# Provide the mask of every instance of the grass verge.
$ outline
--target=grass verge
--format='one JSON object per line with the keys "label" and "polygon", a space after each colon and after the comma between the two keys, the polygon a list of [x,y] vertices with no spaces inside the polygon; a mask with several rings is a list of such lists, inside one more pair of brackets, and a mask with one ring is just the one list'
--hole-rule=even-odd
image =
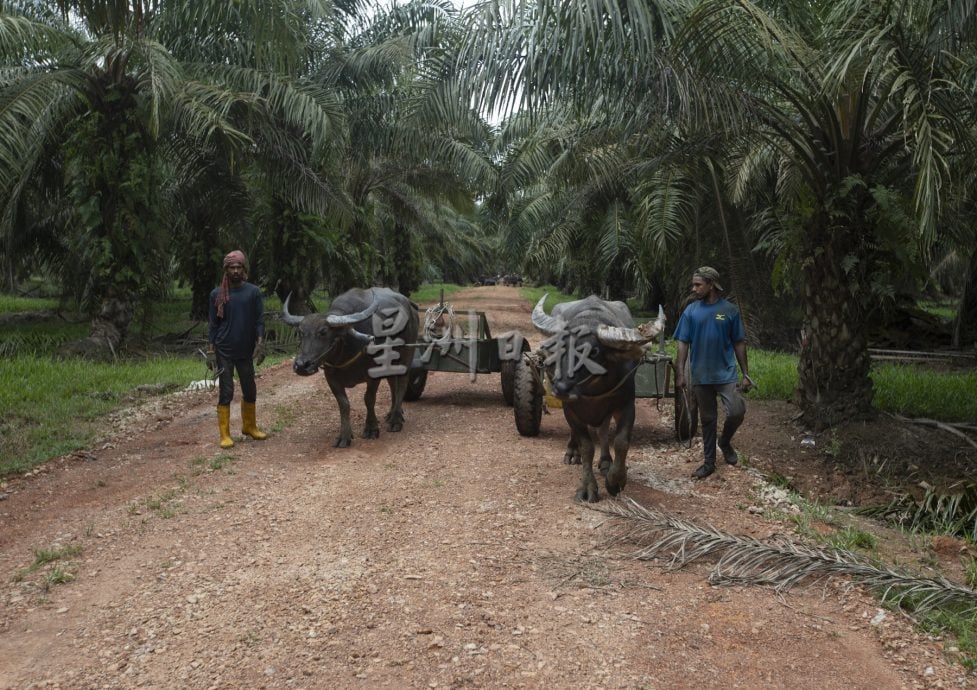
{"label": "grass verge", "polygon": [[155,390],[182,388],[195,378],[200,378],[202,367],[199,361],[189,358],[168,357],[136,362],[96,363],[78,360],[60,360],[34,355],[21,355],[0,360],[0,409],[5,410],[0,422],[0,476],[26,471],[48,459],[82,448],[107,430],[100,426],[100,419],[129,400],[136,387],[152,384]]}

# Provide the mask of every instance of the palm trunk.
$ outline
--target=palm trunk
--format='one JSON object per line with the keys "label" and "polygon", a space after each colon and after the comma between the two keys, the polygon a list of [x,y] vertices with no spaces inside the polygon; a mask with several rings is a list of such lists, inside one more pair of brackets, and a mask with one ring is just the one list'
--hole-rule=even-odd
{"label": "palm trunk", "polygon": [[191,286],[191,302],[190,319],[206,322],[209,318],[209,296],[211,291],[216,285],[220,278],[214,266],[214,262],[210,261],[198,271],[194,272],[190,280]]}
{"label": "palm trunk", "polygon": [[106,297],[103,301],[98,315],[93,319],[91,339],[102,343],[115,353],[126,338],[134,315],[134,306],[131,301],[116,297]]}
{"label": "palm trunk", "polygon": [[205,321],[209,320],[209,296],[211,291],[217,284],[221,277],[218,270],[218,264],[212,255],[214,248],[221,246],[216,227],[198,214],[188,215],[194,230],[193,236],[189,241],[189,251],[186,261],[191,289],[191,300],[190,319]]}
{"label": "palm trunk", "polygon": [[977,346],[977,305],[977,249],[970,256],[967,276],[960,302],[956,319],[954,323],[953,346],[957,348],[971,348]]}
{"label": "palm trunk", "polygon": [[92,320],[92,333],[84,339],[68,342],[61,348],[61,352],[66,355],[100,361],[114,360],[118,357],[125,340],[134,315],[134,306],[133,301],[118,297],[106,296],[101,302],[99,311]]}
{"label": "palm trunk", "polygon": [[843,268],[842,259],[849,253],[843,230],[830,236],[821,235],[822,243],[812,251],[805,265],[804,293],[801,298],[803,314],[802,342],[798,367],[798,382],[797,397],[805,423],[814,429],[822,429],[844,421],[869,418],[873,415],[873,383],[869,376],[870,364],[865,320],[860,304],[859,291]]}

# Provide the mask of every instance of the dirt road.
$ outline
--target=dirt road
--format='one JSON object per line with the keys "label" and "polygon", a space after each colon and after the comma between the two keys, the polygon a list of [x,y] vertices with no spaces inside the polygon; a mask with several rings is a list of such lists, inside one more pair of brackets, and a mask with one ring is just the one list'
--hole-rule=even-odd
{"label": "dirt road", "polygon": [[[321,377],[298,378],[286,363],[260,370],[258,418],[273,435],[263,443],[240,439],[229,453],[219,452],[213,392],[181,392],[117,416],[111,439],[85,452],[54,461],[36,475],[7,481],[0,511],[0,688],[463,688],[866,688],[959,687],[973,681],[940,642],[918,635],[897,613],[880,616],[874,599],[842,582],[821,583],[779,597],[767,589],[709,586],[707,564],[673,572],[631,558],[627,547],[606,544],[607,517],[573,501],[579,469],[561,464],[567,434],[560,413],[545,417],[539,438],[521,438],[501,397],[498,377],[432,373],[422,399],[408,405],[405,430],[335,449],[338,414]],[[757,503],[757,474],[744,467],[725,468],[704,483],[689,481],[701,450],[675,443],[667,408],[641,400],[626,497],[730,532],[762,538],[791,532],[790,524],[747,510]],[[478,288],[453,296],[454,307],[486,310],[494,334],[516,327],[535,340],[525,304],[515,288]],[[786,460],[767,456],[785,447],[782,405],[753,403],[739,445],[755,466]],[[354,392],[354,429],[364,422],[361,388]]]}

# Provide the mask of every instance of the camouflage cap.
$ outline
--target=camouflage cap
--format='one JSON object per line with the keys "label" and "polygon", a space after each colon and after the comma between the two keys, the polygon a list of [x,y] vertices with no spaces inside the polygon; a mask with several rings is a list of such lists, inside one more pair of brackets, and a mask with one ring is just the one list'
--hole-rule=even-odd
{"label": "camouflage cap", "polygon": [[716,290],[721,292],[725,289],[719,284],[719,273],[714,268],[707,266],[697,268],[693,275],[701,278],[712,285]]}

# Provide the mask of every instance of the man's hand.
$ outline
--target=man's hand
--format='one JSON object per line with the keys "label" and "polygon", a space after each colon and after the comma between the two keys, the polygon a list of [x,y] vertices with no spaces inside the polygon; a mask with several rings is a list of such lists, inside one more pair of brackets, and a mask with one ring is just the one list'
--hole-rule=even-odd
{"label": "man's hand", "polygon": [[738,386],[741,392],[745,393],[754,388],[755,384],[748,374],[744,374]]}
{"label": "man's hand", "polygon": [[253,356],[254,365],[259,366],[264,360],[266,356],[265,346],[263,341],[259,340],[256,344],[254,349]]}
{"label": "man's hand", "polygon": [[217,365],[216,354],[214,350],[209,350],[206,354],[206,365],[207,369],[213,372],[217,371]]}
{"label": "man's hand", "polygon": [[676,371],[675,385],[676,389],[680,390],[686,388],[686,381],[684,371]]}

